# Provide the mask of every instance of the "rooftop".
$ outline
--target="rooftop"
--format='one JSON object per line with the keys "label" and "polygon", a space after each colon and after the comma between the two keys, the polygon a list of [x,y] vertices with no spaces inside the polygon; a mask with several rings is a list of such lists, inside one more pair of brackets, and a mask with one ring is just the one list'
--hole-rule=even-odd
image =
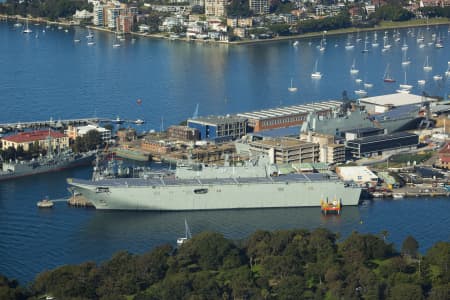
{"label": "rooftop", "polygon": [[215,125],[232,123],[239,122],[245,122],[247,119],[243,117],[234,115],[227,115],[225,116],[214,116],[198,117],[194,119],[188,119],[188,123],[190,122],[197,123],[201,123],[209,125]]}
{"label": "rooftop", "polygon": [[412,133],[404,132],[398,132],[396,133],[379,135],[366,137],[361,138],[350,141],[353,143],[372,143],[377,142],[390,141],[395,139],[411,137],[417,137],[417,135]]}
{"label": "rooftop", "polygon": [[269,139],[251,142],[252,145],[258,145],[270,147],[287,148],[292,148],[299,147],[303,146],[316,145],[315,143],[308,142],[297,139],[291,138],[276,138],[274,139]]}
{"label": "rooftop", "polygon": [[18,134],[5,137],[2,139],[4,140],[16,143],[22,143],[38,141],[48,139],[49,137],[53,139],[63,138],[67,136],[59,132],[48,130],[40,130],[38,131],[24,132],[18,133]]}
{"label": "rooftop", "polygon": [[443,148],[439,150],[439,154],[450,154],[450,142],[449,142],[445,144]]}
{"label": "rooftop", "polygon": [[411,104],[417,104],[421,103],[425,100],[429,101],[432,99],[428,98],[424,99],[424,97],[418,95],[403,93],[393,93],[395,94],[390,94],[364,98],[360,99],[360,101],[363,105],[365,103],[383,106],[387,106],[391,105],[395,106],[399,106]]}
{"label": "rooftop", "polygon": [[382,131],[383,131],[383,129],[372,127],[366,127],[362,128],[359,128],[355,129],[345,130],[346,133],[356,133],[360,134],[371,133]]}
{"label": "rooftop", "polygon": [[291,115],[308,113],[314,111],[326,110],[335,109],[342,105],[342,101],[330,100],[328,101],[298,105],[289,106],[269,109],[250,112],[244,113],[239,113],[238,116],[244,117],[250,119],[254,119],[258,120],[267,119],[278,117],[290,116]]}

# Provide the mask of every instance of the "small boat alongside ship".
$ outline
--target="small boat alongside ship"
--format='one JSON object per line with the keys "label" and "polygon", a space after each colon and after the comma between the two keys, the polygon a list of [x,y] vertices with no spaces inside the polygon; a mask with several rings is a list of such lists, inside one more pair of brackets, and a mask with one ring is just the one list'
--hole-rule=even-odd
{"label": "small boat alongside ship", "polygon": [[335,199],[331,202],[328,201],[328,198],[325,202],[322,198],[320,202],[321,207],[321,211],[324,215],[331,214],[336,214],[340,215],[342,206],[341,205],[341,201],[335,198],[333,198]]}
{"label": "small boat alongside ship", "polygon": [[54,206],[54,202],[50,200],[47,198],[46,198],[42,200],[37,202],[37,207],[40,208],[52,208]]}

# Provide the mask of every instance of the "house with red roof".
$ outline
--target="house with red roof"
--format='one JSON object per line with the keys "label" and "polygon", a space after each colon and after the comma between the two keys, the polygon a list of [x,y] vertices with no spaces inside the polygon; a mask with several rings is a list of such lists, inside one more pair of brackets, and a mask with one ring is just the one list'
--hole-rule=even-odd
{"label": "house with red roof", "polygon": [[450,167],[450,142],[447,142],[443,148],[438,152],[439,157],[438,166],[442,168],[449,169]]}
{"label": "house with red roof", "polygon": [[37,143],[41,149],[47,149],[50,147],[52,151],[58,148],[62,150],[69,148],[69,138],[64,134],[56,131],[48,130],[36,130],[38,131],[22,132],[17,134],[4,137],[1,139],[3,149],[6,149],[10,147],[17,149],[21,146],[24,151],[29,151],[31,147]]}

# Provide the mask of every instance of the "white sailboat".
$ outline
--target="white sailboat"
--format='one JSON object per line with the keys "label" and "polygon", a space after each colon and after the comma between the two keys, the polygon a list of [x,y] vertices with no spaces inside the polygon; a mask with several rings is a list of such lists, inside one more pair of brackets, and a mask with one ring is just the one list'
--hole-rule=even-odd
{"label": "white sailboat", "polygon": [[32,33],[32,31],[29,27],[28,24],[28,20],[26,20],[26,26],[24,30],[23,29],[23,33],[27,34]]}
{"label": "white sailboat", "polygon": [[371,83],[366,83],[368,82],[364,83],[364,87],[367,88],[372,88],[373,86],[373,84]]}
{"label": "white sailboat", "polygon": [[358,89],[360,90],[355,90],[355,94],[359,97],[365,97],[367,95],[367,91],[366,91],[362,89]]}
{"label": "white sailboat", "polygon": [[358,68],[357,70],[355,64],[355,60],[354,58],[353,63],[350,69],[350,73],[353,74],[357,74],[359,72]]}
{"label": "white sailboat", "polygon": [[411,61],[407,59],[407,50],[404,50],[403,53],[402,64],[401,62],[402,66],[404,66],[408,65],[412,62]]}
{"label": "white sailboat", "polygon": [[443,76],[439,74],[437,74],[433,76],[433,79],[436,81],[442,80],[443,78]]}
{"label": "white sailboat", "polygon": [[392,83],[396,81],[391,75],[390,72],[390,66],[388,63],[383,77],[383,81],[387,83]]}
{"label": "white sailboat", "polygon": [[182,245],[190,239],[192,238],[192,237],[186,218],[185,220],[185,236],[177,239],[177,245],[178,247]]}
{"label": "white sailboat", "polygon": [[319,48],[318,46],[319,51],[324,52],[326,48],[325,47],[324,42],[324,38],[322,38],[320,42]]}
{"label": "white sailboat", "polygon": [[311,78],[316,79],[321,79],[322,76],[321,71],[320,73],[317,69],[318,64],[318,60],[316,60],[314,69],[312,75],[311,73]]}
{"label": "white sailboat", "polygon": [[88,35],[85,37],[88,39],[93,39],[94,37],[94,36],[91,31],[92,30],[88,29]]}
{"label": "white sailboat", "polygon": [[419,86],[424,86],[426,84],[426,80],[420,79],[422,80],[418,80],[417,82]]}
{"label": "white sailboat", "polygon": [[406,73],[405,71],[404,82],[404,83],[399,85],[400,89],[405,90],[409,90],[414,86],[407,84]]}
{"label": "white sailboat", "polygon": [[115,40],[112,46],[113,48],[117,48],[121,46],[121,45],[118,39],[118,34],[116,30],[115,36]]}
{"label": "white sailboat", "polygon": [[373,42],[372,43],[372,47],[378,47],[379,45],[379,43],[377,41],[377,32],[374,32]]}
{"label": "white sailboat", "polygon": [[406,42],[406,39],[404,39],[404,42],[402,46],[401,50],[406,51],[408,48],[408,46]]}
{"label": "white sailboat", "polygon": [[435,48],[436,48],[440,49],[444,47],[442,43],[441,37],[440,36],[440,32],[439,34],[435,44]]}
{"label": "white sailboat", "polygon": [[295,88],[293,85],[293,80],[291,77],[291,83],[289,89],[288,87],[288,91],[292,92],[296,92],[298,90],[296,86]]}
{"label": "white sailboat", "polygon": [[424,71],[428,72],[432,70],[432,66],[429,65],[428,56],[426,56],[426,60],[423,68],[424,70]]}
{"label": "white sailboat", "polygon": [[448,63],[448,67],[445,73],[445,74],[448,78],[450,75],[450,60]]}
{"label": "white sailboat", "polygon": [[348,35],[347,44],[346,42],[345,49],[347,50],[351,50],[355,47],[354,46],[351,42],[351,37],[352,36]]}
{"label": "white sailboat", "polygon": [[364,50],[363,48],[362,53],[368,53],[369,51],[367,48],[368,41],[369,40],[365,39],[364,44]]}

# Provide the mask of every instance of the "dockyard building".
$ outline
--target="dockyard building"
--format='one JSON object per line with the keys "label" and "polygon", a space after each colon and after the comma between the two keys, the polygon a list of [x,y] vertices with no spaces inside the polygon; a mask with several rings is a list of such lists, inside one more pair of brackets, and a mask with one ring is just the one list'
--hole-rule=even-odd
{"label": "dockyard building", "polygon": [[436,100],[431,98],[417,95],[404,93],[393,93],[395,94],[390,94],[364,98],[359,99],[361,105],[363,105],[368,113],[371,114],[383,113],[388,111],[394,107],[397,107],[411,105],[417,105],[424,104],[424,102],[431,102]]}
{"label": "dockyard building", "polygon": [[319,161],[325,163],[332,164],[345,162],[345,146],[343,143],[341,144],[338,143],[335,136],[324,134],[310,132],[306,133],[301,133],[300,139],[305,141],[319,144],[320,150]]}
{"label": "dockyard building", "polygon": [[187,127],[189,126],[178,126],[174,125],[176,126],[170,126],[167,130],[168,137],[174,139],[182,141],[194,141],[200,140],[200,133],[198,129]]}
{"label": "dockyard building", "polygon": [[314,112],[320,116],[331,116],[333,111],[337,110],[341,107],[342,103],[341,101],[337,101],[331,100],[332,101],[327,101],[316,103],[289,106],[243,113],[239,113],[238,116],[243,117],[248,119],[249,130],[255,132],[272,129],[288,127],[301,125],[307,118],[309,113]]}
{"label": "dockyard building", "polygon": [[95,125],[88,125],[84,126],[68,126],[68,130],[65,130],[65,134],[71,139],[74,140],[78,137],[82,137],[88,133],[89,131],[93,130],[97,131],[100,135],[103,141],[107,142],[112,139],[111,138],[111,130]]}
{"label": "dockyard building", "polygon": [[29,151],[34,145],[38,145],[40,149],[44,149],[57,150],[69,149],[69,138],[65,134],[58,132],[50,130],[37,130],[39,131],[23,132],[13,135],[7,136],[2,138],[2,148],[6,149],[10,147],[15,148],[16,150],[20,147],[22,147],[24,151]]}
{"label": "dockyard building", "polygon": [[336,174],[344,181],[349,182],[353,182],[361,186],[376,186],[377,182],[378,182],[378,178],[368,167],[364,166],[343,166],[341,167],[336,167]]}
{"label": "dockyard building", "polygon": [[355,129],[347,130],[344,132],[346,141],[354,140],[360,138],[371,136],[380,135],[385,133],[385,130],[382,128],[368,127],[364,127],[366,128],[359,128]]}
{"label": "dockyard building", "polygon": [[356,158],[379,156],[391,154],[416,149],[419,142],[419,136],[415,134],[406,132],[399,132],[397,133],[380,135],[361,138],[346,142],[346,150],[351,157]]}
{"label": "dockyard building", "polygon": [[450,142],[447,142],[442,149],[438,152],[439,157],[438,164],[437,162],[439,168],[440,167],[446,169],[450,169]]}
{"label": "dockyard building", "polygon": [[118,139],[120,143],[125,143],[136,140],[137,138],[137,134],[135,129],[133,128],[128,128],[126,129],[119,129],[116,134]]}
{"label": "dockyard building", "polygon": [[298,140],[300,139],[288,138],[275,138],[249,142],[249,151],[253,154],[267,154],[271,163],[281,164],[284,163],[294,163],[315,162],[319,162],[320,148],[319,144]]}
{"label": "dockyard building", "polygon": [[166,154],[170,152],[171,148],[170,144],[168,143],[163,140],[155,140],[147,138],[144,138],[141,143],[141,150],[148,152],[152,154]]}
{"label": "dockyard building", "polygon": [[245,135],[247,131],[247,119],[243,117],[237,116],[232,116],[229,115],[225,116],[218,116],[200,117],[193,119],[188,119],[187,124],[189,128],[197,129],[200,134],[200,139],[216,143],[224,142],[236,139],[241,137]]}

